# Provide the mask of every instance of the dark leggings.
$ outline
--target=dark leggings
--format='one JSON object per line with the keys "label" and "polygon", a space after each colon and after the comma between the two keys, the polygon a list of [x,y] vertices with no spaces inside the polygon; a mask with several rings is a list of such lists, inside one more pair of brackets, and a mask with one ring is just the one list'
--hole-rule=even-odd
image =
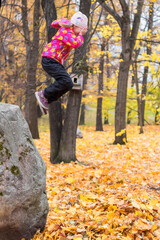
{"label": "dark leggings", "polygon": [[68,91],[72,89],[73,85],[73,83],[69,75],[66,71],[63,65],[57,61],[53,59],[45,57],[42,57],[42,66],[45,71],[51,76],[55,79],[55,82],[47,87],[44,91],[44,95],[47,99],[49,104],[50,103],[54,101],[55,101]]}

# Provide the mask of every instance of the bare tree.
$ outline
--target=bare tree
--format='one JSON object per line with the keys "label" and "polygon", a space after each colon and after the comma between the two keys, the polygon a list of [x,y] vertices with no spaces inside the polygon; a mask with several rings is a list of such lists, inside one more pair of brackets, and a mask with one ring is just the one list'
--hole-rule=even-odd
{"label": "bare tree", "polygon": [[[49,112],[50,132],[50,159],[53,164],[53,159],[56,159],[59,149],[60,140],[61,136],[62,124],[62,117],[61,104],[61,100],[60,100],[52,102],[49,106]],[[57,18],[57,13],[54,0],[42,0],[42,6],[46,22],[47,32],[47,41],[50,42],[53,36],[57,31],[57,29],[53,28],[51,25],[52,21],[56,20]],[[50,78],[48,75],[48,81],[50,84]]]}
{"label": "bare tree", "polygon": [[100,74],[99,72],[98,85],[98,91],[97,106],[96,123],[96,131],[103,131],[102,114],[102,102],[103,98],[102,94],[103,90],[103,84],[104,68],[104,61],[105,49],[106,43],[104,37],[101,44],[101,54],[102,52],[100,59],[99,66]]}
{"label": "bare tree", "polygon": [[40,0],[35,0],[34,5],[33,29],[33,40],[31,40],[31,39],[28,20],[28,15],[27,0],[22,0],[22,16],[23,30],[25,39],[26,51],[27,76],[26,96],[25,109],[25,116],[32,134],[33,139],[34,138],[39,138],[38,128],[37,113],[37,107],[36,100],[34,94],[36,90],[36,75],[37,65],[39,53],[39,31],[40,11]]}
{"label": "bare tree", "polygon": [[[142,121],[142,126],[144,126],[144,121],[145,105],[145,99],[147,92],[147,80],[148,76],[149,68],[148,66],[145,66],[144,69],[142,85],[141,96],[141,111],[142,115],[141,113]],[[154,2],[150,2],[149,11],[148,29],[149,34],[151,34],[152,36],[153,24],[154,7]],[[147,43],[147,46],[146,51],[147,55],[151,55],[152,51],[152,49],[151,44],[153,43]],[[140,132],[141,133],[144,131]]]}
{"label": "bare tree", "polygon": [[[89,37],[90,40],[91,38],[91,37],[92,36],[96,29],[96,26],[93,31],[93,23],[96,7],[97,9],[96,2],[94,2],[91,6],[90,12],[91,10],[90,19],[89,28],[87,34]],[[79,125],[85,125],[86,106],[85,102],[82,102],[81,107],[79,123]],[[85,74],[84,82],[83,86],[83,90],[86,90],[88,75],[89,74]],[[86,46],[87,48],[86,50],[89,54],[90,50],[90,41],[88,41],[89,44]],[[96,25],[98,25],[99,22],[101,18],[102,14],[102,9],[101,12],[99,16],[99,18]],[[89,71],[91,70],[89,69],[88,68],[88,67],[86,63],[86,60],[85,62],[86,66],[86,70]],[[82,92],[82,97],[85,98],[86,96],[86,94]],[[90,32],[91,34],[91,36],[90,36]],[[88,55],[87,57],[89,58]]]}
{"label": "bare tree", "polygon": [[[59,152],[57,156],[56,161],[60,162],[62,161],[66,162],[75,161],[76,159],[76,134],[78,123],[78,121],[80,106],[82,96],[82,92],[81,90],[75,91],[77,90],[71,90],[69,94],[68,102],[67,107],[64,123],[62,130],[60,145]],[[86,61],[87,41],[88,37],[87,33],[84,37],[84,44],[78,49],[76,49],[74,58],[74,62],[78,63],[81,62],[83,67],[84,66],[86,65]],[[90,8],[91,4],[91,0],[87,0],[85,1],[81,0],[80,2],[80,6],[79,10],[83,13],[89,18]],[[77,68],[73,66],[73,72],[75,73],[77,72]],[[87,73],[84,74],[84,80],[87,76]]]}
{"label": "bare tree", "polygon": [[122,12],[122,16],[120,16],[115,6],[114,1],[111,0],[111,6],[108,4],[103,0],[98,0],[98,1],[104,8],[108,13],[112,15],[119,25],[121,29],[121,43],[122,45],[121,60],[119,68],[118,82],[117,91],[116,105],[115,114],[115,139],[114,144],[125,144],[127,138],[126,127],[126,108],[127,94],[127,90],[129,71],[131,63],[133,52],[137,36],[139,28],[142,11],[143,3],[144,5],[144,0],[137,0],[137,8],[134,17],[133,23],[131,23],[131,15],[129,9],[129,2],[128,4],[126,0],[119,0],[118,2],[120,5]]}

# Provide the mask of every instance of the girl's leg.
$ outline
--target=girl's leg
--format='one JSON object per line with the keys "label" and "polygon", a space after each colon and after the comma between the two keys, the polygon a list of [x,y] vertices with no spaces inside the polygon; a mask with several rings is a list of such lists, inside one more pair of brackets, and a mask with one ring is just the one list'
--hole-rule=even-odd
{"label": "girl's leg", "polygon": [[63,65],[61,64],[57,61],[53,59],[45,57],[42,57],[42,65],[45,71],[51,76],[55,79],[55,82],[49,86],[50,87],[45,88],[44,93],[45,98],[49,101],[47,102],[50,103],[53,101],[55,101],[68,91],[72,89],[73,85],[73,83],[69,75],[66,71]]}

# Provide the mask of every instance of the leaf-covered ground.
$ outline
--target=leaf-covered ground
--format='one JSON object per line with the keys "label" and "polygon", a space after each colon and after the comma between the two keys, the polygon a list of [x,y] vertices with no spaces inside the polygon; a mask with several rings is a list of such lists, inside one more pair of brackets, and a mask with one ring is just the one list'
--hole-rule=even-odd
{"label": "leaf-covered ground", "polygon": [[77,139],[77,159],[84,164],[76,163],[53,165],[49,162],[49,153],[50,149],[49,142],[49,133],[45,132],[41,134],[41,139],[34,141],[47,166],[47,190],[50,209],[47,221],[46,227],[43,233],[37,233],[33,240],[45,240],[54,239],[67,240],[72,239],[77,240],[88,239],[104,240],[121,239],[119,240],[160,239],[160,143],[160,126],[148,126],[144,127],[144,134],[139,135],[139,131],[137,127],[131,126],[127,128],[128,143],[124,146],[116,145],[112,145],[114,138],[114,128],[110,126],[106,126],[103,132],[96,132],[92,127],[86,127],[82,129],[83,135],[83,139]]}

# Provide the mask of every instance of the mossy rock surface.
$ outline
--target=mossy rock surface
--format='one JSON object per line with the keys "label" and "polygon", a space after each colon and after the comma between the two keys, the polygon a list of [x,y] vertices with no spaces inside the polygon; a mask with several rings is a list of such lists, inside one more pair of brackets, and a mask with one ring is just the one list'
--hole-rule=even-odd
{"label": "mossy rock surface", "polygon": [[46,167],[44,162],[36,148],[32,139],[32,137],[27,124],[18,106],[8,104],[0,103],[0,206],[1,204],[0,218],[1,222],[0,227],[0,240],[20,240],[24,238],[28,240],[32,238],[38,229],[44,229],[48,212],[48,204],[46,192]]}

